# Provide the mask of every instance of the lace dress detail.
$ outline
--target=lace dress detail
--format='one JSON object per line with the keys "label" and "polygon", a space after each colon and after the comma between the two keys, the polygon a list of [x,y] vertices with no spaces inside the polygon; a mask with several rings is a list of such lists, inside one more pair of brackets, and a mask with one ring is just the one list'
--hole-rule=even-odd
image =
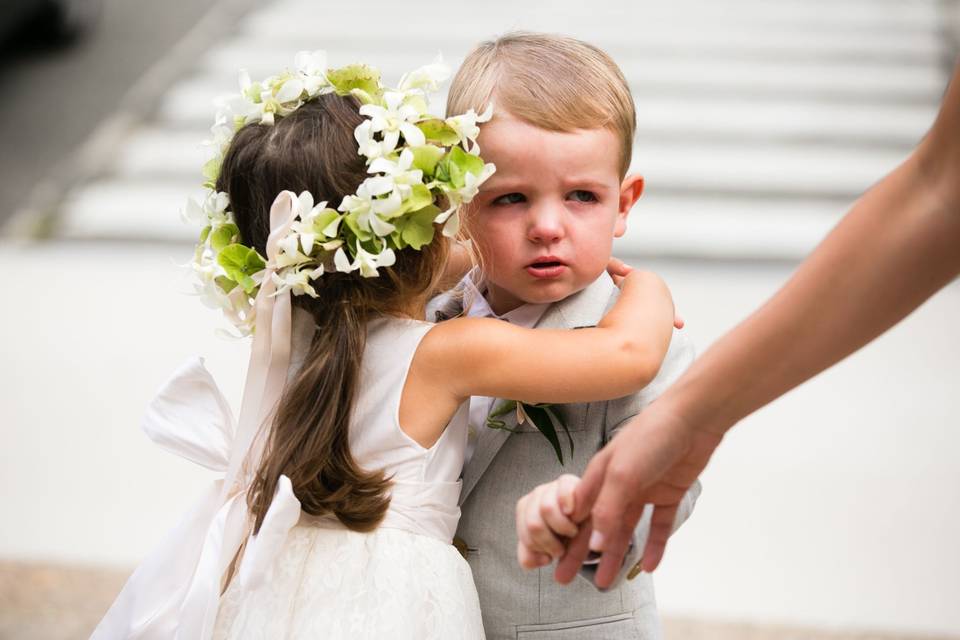
{"label": "lace dress detail", "polygon": [[388,512],[382,525],[370,534],[351,531],[328,518],[315,518],[304,514],[290,532],[272,568],[270,580],[255,590],[243,589],[235,579],[222,597],[213,637],[217,640],[282,638],[291,640],[396,638],[401,640],[454,639],[472,640],[484,637],[477,594],[468,564],[451,544],[459,516],[459,479],[467,437],[466,406],[460,408],[437,443],[425,449],[400,430],[398,416],[400,395],[417,345],[432,325],[414,321],[382,319],[370,323],[359,389],[350,432],[350,448],[357,462],[368,468],[384,468],[394,481]]}

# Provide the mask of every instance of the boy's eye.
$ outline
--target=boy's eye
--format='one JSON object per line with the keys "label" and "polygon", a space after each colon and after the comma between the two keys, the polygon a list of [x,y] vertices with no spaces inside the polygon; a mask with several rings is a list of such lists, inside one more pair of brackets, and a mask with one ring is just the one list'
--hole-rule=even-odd
{"label": "boy's eye", "polygon": [[574,190],[567,195],[572,200],[585,203],[596,202],[599,200],[593,192],[585,190]]}
{"label": "boy's eye", "polygon": [[521,203],[525,201],[525,195],[515,192],[502,195],[496,198],[492,202],[493,205],[505,205]]}

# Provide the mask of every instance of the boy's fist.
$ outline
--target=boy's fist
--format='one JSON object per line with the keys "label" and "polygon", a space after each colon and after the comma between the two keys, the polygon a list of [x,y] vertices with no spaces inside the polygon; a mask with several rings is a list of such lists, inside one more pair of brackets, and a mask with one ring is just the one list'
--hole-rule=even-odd
{"label": "boy's fist", "polygon": [[537,487],[518,501],[516,512],[516,521],[518,537],[518,561],[525,570],[545,566],[565,553],[567,540],[577,535],[578,527],[570,517],[575,507],[574,492],[580,480],[576,475],[564,474],[554,481]]}

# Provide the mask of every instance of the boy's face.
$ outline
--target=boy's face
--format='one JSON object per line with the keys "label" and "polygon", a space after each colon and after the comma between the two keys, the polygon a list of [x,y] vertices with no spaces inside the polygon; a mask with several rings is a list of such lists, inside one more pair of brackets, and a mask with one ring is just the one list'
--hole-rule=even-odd
{"label": "boy's face", "polygon": [[496,164],[496,173],[484,183],[467,214],[469,232],[482,256],[488,288],[487,297],[492,309],[500,315],[524,303],[546,303],[559,301],[585,288],[604,271],[611,255],[613,239],[624,234],[626,215],[643,190],[643,179],[632,175],[621,181],[619,177],[620,143],[615,133],[607,129],[583,129],[571,133],[547,131],[502,112],[482,127],[478,140],[484,160]]}

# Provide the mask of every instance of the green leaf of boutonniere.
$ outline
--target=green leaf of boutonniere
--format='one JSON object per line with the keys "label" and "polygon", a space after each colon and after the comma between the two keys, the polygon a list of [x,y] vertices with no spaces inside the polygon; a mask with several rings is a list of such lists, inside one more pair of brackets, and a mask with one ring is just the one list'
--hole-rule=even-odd
{"label": "green leaf of boutonniere", "polygon": [[561,465],[565,464],[563,451],[557,431],[557,424],[565,432],[572,455],[574,447],[574,442],[567,426],[563,423],[552,409],[553,405],[544,403],[526,403],[510,400],[501,403],[490,413],[486,420],[486,427],[494,429],[505,430],[515,434],[518,430],[507,426],[502,417],[515,410],[517,414],[517,423],[522,424],[527,421],[531,422],[547,439],[553,448]]}

